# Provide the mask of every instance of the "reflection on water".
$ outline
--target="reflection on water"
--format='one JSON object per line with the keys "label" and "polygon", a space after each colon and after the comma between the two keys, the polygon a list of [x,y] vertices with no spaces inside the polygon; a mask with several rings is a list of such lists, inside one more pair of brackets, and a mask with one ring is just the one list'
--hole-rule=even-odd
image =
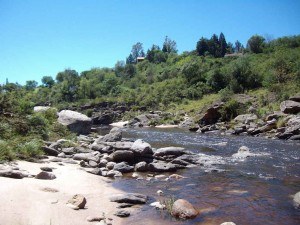
{"label": "reflection on water", "polygon": [[[176,129],[161,130],[148,128],[142,129],[129,129],[124,132],[124,137],[135,139],[140,138],[150,143],[153,147],[180,146],[197,153],[220,156],[225,160],[226,164],[217,166],[223,172],[213,172],[207,173],[201,166],[178,171],[181,175],[187,177],[186,179],[165,181],[161,180],[134,180],[128,177],[117,180],[112,184],[116,187],[129,192],[137,192],[145,194],[151,197],[149,203],[156,201],[162,201],[167,198],[183,198],[188,200],[198,208],[201,213],[196,219],[188,221],[177,221],[169,216],[167,212],[156,210],[149,206],[144,206],[130,217],[124,220],[124,224],[141,224],[140,219],[143,218],[143,224],[219,224],[225,221],[232,221],[240,225],[253,224],[282,224],[289,225],[300,224],[300,212],[293,208],[291,196],[300,190],[300,144],[296,142],[291,142],[248,137],[234,137],[196,134]],[[263,155],[249,158],[244,161],[234,161],[231,156],[243,145],[249,147],[251,152]],[[157,190],[163,190],[164,196],[156,195]]]}

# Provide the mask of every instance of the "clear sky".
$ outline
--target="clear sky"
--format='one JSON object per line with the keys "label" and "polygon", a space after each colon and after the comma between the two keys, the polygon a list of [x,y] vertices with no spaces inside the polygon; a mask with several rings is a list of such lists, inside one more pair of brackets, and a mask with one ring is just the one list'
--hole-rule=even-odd
{"label": "clear sky", "polygon": [[244,45],[253,34],[268,35],[274,38],[284,36],[300,34],[300,0],[180,0],[68,0],[0,0],[0,83],[4,83],[7,77],[10,82],[17,82],[23,85],[26,80],[35,80],[40,83],[41,77],[48,75],[55,77],[58,72],[70,67],[80,72],[95,67],[113,67],[117,60],[124,60],[130,52],[132,45],[139,41],[143,43],[145,51],[153,44],[157,44],[161,46],[166,35],[177,42],[178,52],[193,50],[201,36],[210,38],[213,33],[224,33],[227,41],[234,42],[239,39]]}

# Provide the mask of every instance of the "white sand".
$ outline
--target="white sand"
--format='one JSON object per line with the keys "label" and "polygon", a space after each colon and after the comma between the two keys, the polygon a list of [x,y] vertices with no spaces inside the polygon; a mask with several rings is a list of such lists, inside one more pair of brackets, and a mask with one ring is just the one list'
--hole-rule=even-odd
{"label": "white sand", "polygon": [[128,121],[118,121],[120,122],[111,123],[110,126],[119,127],[121,128],[125,126],[124,125],[128,124]]}
{"label": "white sand", "polygon": [[[80,169],[78,165],[65,164],[65,166],[61,166],[54,162],[41,164],[26,162],[22,161],[18,161],[18,168],[26,170],[32,174],[36,174],[42,170],[38,169],[42,166],[48,166],[58,168],[53,171],[57,178],[53,180],[40,180],[32,178],[15,179],[0,177],[0,194],[1,198],[0,211],[0,225],[75,225],[96,224],[87,222],[86,217],[91,216],[100,216],[103,212],[113,219],[113,225],[119,225],[123,219],[112,215],[116,210],[117,204],[109,201],[109,197],[116,193],[121,193],[121,191],[112,188],[106,179],[86,172]],[[87,200],[86,209],[76,210],[71,209],[66,206],[66,202],[76,194],[82,194]],[[58,192],[46,192],[42,190],[44,188],[53,188],[58,190]],[[58,203],[53,204],[53,201]]]}
{"label": "white sand", "polygon": [[163,125],[154,126],[157,128],[176,128],[179,126],[177,125],[169,125],[171,124],[167,125],[169,124],[165,125],[167,124],[161,124]]}

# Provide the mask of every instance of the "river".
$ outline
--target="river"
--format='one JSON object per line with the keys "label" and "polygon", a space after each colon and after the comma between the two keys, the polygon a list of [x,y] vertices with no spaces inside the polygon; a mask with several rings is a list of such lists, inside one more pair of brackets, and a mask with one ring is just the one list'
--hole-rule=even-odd
{"label": "river", "polygon": [[[142,129],[124,129],[123,137],[131,139],[142,139],[151,144],[153,148],[172,146],[179,146],[196,153],[202,153],[212,156],[219,156],[225,163],[221,165],[216,165],[213,169],[203,166],[199,166],[178,171],[177,173],[187,178],[167,181],[152,179],[135,180],[129,176],[118,179],[113,182],[114,187],[130,192],[137,192],[150,196],[150,202],[184,198],[191,202],[201,213],[196,219],[185,221],[176,220],[169,215],[167,210],[161,211],[147,205],[143,206],[128,218],[124,220],[124,224],[141,224],[145,225],[156,224],[193,224],[218,225],[226,221],[231,221],[239,225],[253,224],[258,225],[276,225],[280,224],[289,225],[300,224],[300,210],[294,209],[291,196],[300,190],[300,142],[273,140],[258,137],[238,136],[222,136],[214,134],[199,134],[177,129],[166,129],[144,128]],[[252,153],[258,154],[243,160],[236,160],[231,156],[243,145],[248,147]],[[164,196],[158,196],[156,190],[163,190]]]}

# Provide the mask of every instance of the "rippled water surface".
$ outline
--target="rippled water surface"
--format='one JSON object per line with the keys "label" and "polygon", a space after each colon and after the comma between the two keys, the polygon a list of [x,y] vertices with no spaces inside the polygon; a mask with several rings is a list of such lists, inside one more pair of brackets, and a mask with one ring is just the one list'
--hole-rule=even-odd
{"label": "rippled water surface", "polygon": [[[116,180],[113,185],[118,188],[130,192],[142,193],[151,197],[149,202],[160,201],[182,198],[186,199],[196,206],[201,212],[197,219],[186,221],[179,221],[170,217],[167,211],[160,211],[146,205],[139,209],[137,213],[124,220],[124,224],[205,224],[218,225],[225,221],[234,221],[237,225],[258,224],[277,224],[293,225],[300,224],[300,211],[293,208],[291,196],[300,190],[300,143],[251,137],[231,136],[203,135],[177,129],[161,129],[145,128],[143,129],[129,129],[124,132],[124,137],[134,139],[140,138],[150,143],[153,147],[180,146],[196,153],[202,153],[215,156],[221,156],[225,164],[216,166],[219,172],[208,172],[207,168],[199,166],[182,170],[176,172],[187,178],[179,180],[136,180],[129,177]],[[243,145],[249,147],[250,151],[259,155],[243,160],[234,160],[231,156]],[[157,190],[163,190],[164,196],[156,195]]]}

